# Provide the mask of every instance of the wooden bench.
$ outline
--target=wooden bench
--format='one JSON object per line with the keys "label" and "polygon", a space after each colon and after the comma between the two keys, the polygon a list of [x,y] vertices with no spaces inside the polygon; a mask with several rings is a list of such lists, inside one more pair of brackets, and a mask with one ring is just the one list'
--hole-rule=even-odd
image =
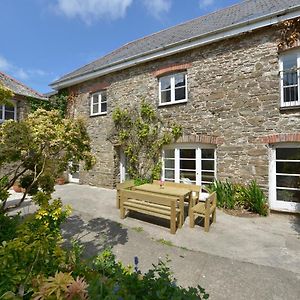
{"label": "wooden bench", "polygon": [[124,219],[126,214],[126,210],[130,211],[134,211],[145,214],[161,218],[170,220],[170,232],[174,235],[178,226],[179,218],[180,211],[178,207],[178,201],[180,200],[172,196],[168,196],[145,192],[139,191],[132,191],[121,189],[120,192],[120,215],[121,219]]}
{"label": "wooden bench", "polygon": [[116,201],[116,207],[119,208],[120,208],[120,190],[123,189],[132,189],[130,188],[134,187],[134,180],[128,180],[130,181],[126,181],[122,183],[117,184],[117,188]]}

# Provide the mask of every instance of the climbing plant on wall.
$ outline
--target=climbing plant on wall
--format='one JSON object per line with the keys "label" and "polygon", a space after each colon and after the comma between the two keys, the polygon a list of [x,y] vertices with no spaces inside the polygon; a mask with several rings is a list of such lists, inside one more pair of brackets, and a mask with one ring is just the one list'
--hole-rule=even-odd
{"label": "climbing plant on wall", "polygon": [[280,50],[284,50],[291,47],[296,46],[299,41],[300,43],[300,18],[296,18],[294,19],[285,21],[279,24],[280,32],[280,38],[278,42],[278,49]]}
{"label": "climbing plant on wall", "polygon": [[61,117],[65,117],[67,115],[68,101],[69,95],[67,91],[62,91],[57,94],[52,96],[47,100],[44,100],[36,99],[32,97],[27,97],[32,112],[34,112],[40,108],[48,111],[53,110],[58,110]]}
{"label": "climbing plant on wall", "polygon": [[182,135],[182,129],[180,125],[163,120],[156,112],[154,108],[150,104],[143,100],[139,106],[124,109],[120,108],[116,108],[113,112],[113,120],[114,126],[109,136],[109,140],[114,144],[119,146],[126,156],[127,160],[127,171],[132,179],[159,179],[161,171],[161,151],[163,147],[177,140]]}
{"label": "climbing plant on wall", "polygon": [[10,101],[14,95],[12,91],[9,89],[0,84],[0,104],[10,104]]}

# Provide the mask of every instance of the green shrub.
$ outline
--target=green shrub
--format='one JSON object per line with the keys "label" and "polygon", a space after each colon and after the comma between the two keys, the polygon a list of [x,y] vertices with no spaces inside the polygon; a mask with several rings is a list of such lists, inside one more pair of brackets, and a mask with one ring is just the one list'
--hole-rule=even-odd
{"label": "green shrub", "polygon": [[[52,200],[50,196],[40,192],[32,198],[39,206],[38,211],[25,219],[21,224],[16,222],[15,230],[6,238],[0,246],[0,299],[62,299],[110,299],[114,300],[121,299],[178,299],[195,300],[208,299],[208,294],[199,286],[195,288],[183,288],[177,285],[166,263],[161,261],[143,275],[139,269],[138,257],[134,258],[134,266],[125,267],[121,262],[117,262],[115,257],[110,250],[106,250],[93,259],[85,260],[81,259],[82,247],[76,242],[72,242],[73,248],[68,251],[62,248],[62,240],[60,226],[65,220],[69,214],[69,209],[62,206],[61,200],[56,199]],[[3,215],[5,224],[16,221]]]}
{"label": "green shrub", "polygon": [[225,182],[217,181],[211,184],[208,188],[210,192],[216,191],[217,195],[217,205],[219,208],[232,209],[237,209],[242,208],[261,215],[266,216],[268,215],[268,207],[266,198],[262,190],[257,184],[254,179],[249,185],[245,185],[237,183],[232,183],[227,180]]}
{"label": "green shrub", "polygon": [[220,208],[233,209],[235,205],[234,192],[234,186],[230,181],[226,180],[225,182],[217,181],[216,181],[210,185],[209,189],[211,192],[216,191],[217,197],[217,206]]}
{"label": "green shrub", "polygon": [[268,215],[268,207],[266,198],[263,192],[257,184],[256,181],[252,181],[248,186],[246,190],[245,191],[245,195],[247,203],[249,206],[249,210],[257,213],[261,215],[266,216]]}
{"label": "green shrub", "polygon": [[17,227],[20,223],[21,222],[21,218],[19,214],[14,216],[9,216],[3,212],[0,211],[0,243],[1,245],[3,241],[7,241],[11,240],[15,238],[17,234]]}

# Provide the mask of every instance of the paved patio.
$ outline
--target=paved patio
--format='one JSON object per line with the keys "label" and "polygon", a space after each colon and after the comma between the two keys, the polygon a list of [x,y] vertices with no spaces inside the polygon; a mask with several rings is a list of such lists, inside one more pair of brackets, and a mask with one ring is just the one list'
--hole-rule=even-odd
{"label": "paved patio", "polygon": [[[227,215],[221,211],[217,211],[217,223],[212,225],[209,233],[205,233],[202,227],[197,226],[193,229],[189,228],[187,218],[182,229],[178,229],[175,235],[170,234],[167,224],[155,224],[147,222],[139,215],[135,215],[136,218],[128,217],[124,220],[119,219],[119,212],[115,207],[115,191],[93,187],[69,184],[62,186],[56,186],[55,197],[61,197],[64,203],[69,204],[73,207],[73,214],[63,229],[65,238],[79,238],[86,248],[86,255],[93,255],[107,246],[111,246],[118,259],[122,260],[125,264],[133,263],[133,256],[139,256],[141,270],[145,271],[160,259],[168,256],[171,260],[170,265],[180,285],[187,286],[194,286],[199,284],[205,288],[210,295],[210,299],[299,299],[300,291],[300,217],[278,214],[273,214],[268,217],[242,218]],[[25,213],[32,209],[28,201],[26,206],[22,209]]]}

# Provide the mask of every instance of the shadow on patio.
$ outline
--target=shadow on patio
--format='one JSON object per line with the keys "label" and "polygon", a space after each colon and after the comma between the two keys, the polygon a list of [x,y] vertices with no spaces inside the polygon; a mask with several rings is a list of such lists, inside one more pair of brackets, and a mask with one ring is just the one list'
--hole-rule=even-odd
{"label": "shadow on patio", "polygon": [[291,226],[293,229],[294,230],[300,235],[300,215],[294,215],[296,216],[292,216],[290,217],[290,221],[289,221],[291,225]]}
{"label": "shadow on patio", "polygon": [[62,227],[63,237],[65,241],[66,246],[70,246],[72,239],[79,241],[84,247],[83,255],[86,257],[94,256],[95,255],[106,248],[114,246],[120,244],[124,245],[128,240],[128,236],[127,229],[122,228],[121,224],[111,220],[99,217],[92,219],[88,221],[84,221],[81,217],[76,215],[77,216],[71,216],[67,221]]}

